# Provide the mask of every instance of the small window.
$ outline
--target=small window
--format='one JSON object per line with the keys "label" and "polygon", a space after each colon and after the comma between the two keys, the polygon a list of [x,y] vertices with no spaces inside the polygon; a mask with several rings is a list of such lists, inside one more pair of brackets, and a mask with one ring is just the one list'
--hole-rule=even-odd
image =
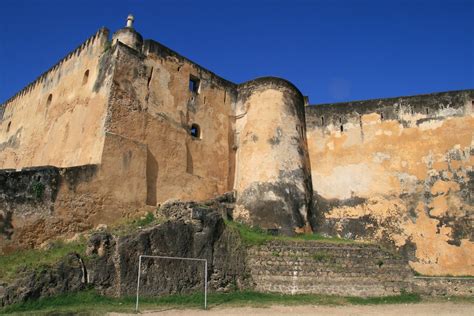
{"label": "small window", "polygon": [[200,81],[195,77],[191,76],[189,80],[189,91],[193,92],[194,93],[199,93],[199,89]]}
{"label": "small window", "polygon": [[47,99],[46,105],[49,106],[51,104],[52,100],[52,94],[49,94],[48,98]]}
{"label": "small window", "polygon": [[197,124],[192,124],[190,130],[190,135],[195,138],[201,138],[201,130],[199,125]]}
{"label": "small window", "polygon": [[7,126],[7,128],[6,132],[8,133],[10,129],[11,125],[11,121],[10,121]]}
{"label": "small window", "polygon": [[82,85],[85,85],[87,83],[89,76],[89,70],[86,70],[83,77]]}
{"label": "small window", "polygon": [[324,125],[325,121],[323,116],[321,116],[321,125]]}

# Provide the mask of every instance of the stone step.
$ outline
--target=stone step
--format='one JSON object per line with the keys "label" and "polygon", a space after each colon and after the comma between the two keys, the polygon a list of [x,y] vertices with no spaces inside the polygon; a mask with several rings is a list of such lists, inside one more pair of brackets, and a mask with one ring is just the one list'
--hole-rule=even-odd
{"label": "stone step", "polygon": [[381,280],[385,284],[392,284],[405,283],[410,281],[410,278],[397,278],[399,279],[391,278],[388,280],[371,277],[365,277],[345,275],[331,275],[319,276],[297,275],[292,276],[286,275],[253,275],[253,280],[259,283],[263,283],[268,282],[272,283],[289,282],[296,282],[299,284],[331,284],[340,283],[361,284],[382,284]]}
{"label": "stone step", "polygon": [[257,290],[285,293],[310,293],[365,296],[381,296],[399,294],[403,289],[410,290],[413,273],[406,260],[376,245],[370,244],[337,244],[301,241],[296,242],[276,241],[271,243],[249,249],[247,260],[248,265]]}
{"label": "stone step", "polygon": [[368,259],[362,260],[355,260],[351,258],[329,258],[323,259],[310,257],[308,256],[296,258],[292,257],[257,257],[251,256],[247,259],[250,265],[299,265],[322,266],[327,266],[334,265],[346,267],[372,267],[383,268],[391,267],[389,268],[404,267],[408,265],[405,261],[391,260]]}
{"label": "stone step", "polygon": [[292,275],[305,276],[319,277],[330,276],[349,276],[355,278],[361,278],[366,277],[382,279],[389,279],[411,278],[413,274],[398,272],[375,273],[365,272],[357,272],[349,270],[342,271],[334,270],[317,271],[311,270],[282,270],[284,269],[276,270],[267,270],[263,269],[255,270],[251,270],[252,275],[256,276],[265,275],[275,275],[294,276]]}
{"label": "stone step", "polygon": [[331,254],[337,257],[354,257],[363,258],[370,257],[395,258],[394,254],[388,252],[375,249],[368,250],[366,249],[348,249],[334,248],[324,247],[318,248],[298,249],[290,248],[286,249],[274,247],[275,248],[259,249],[252,248],[248,250],[248,255],[263,256],[295,256],[308,254],[312,255],[323,254]]}
{"label": "stone step", "polygon": [[291,294],[313,294],[336,295],[342,296],[375,297],[394,295],[400,294],[403,291],[407,290],[407,287],[402,287],[398,286],[388,287],[380,285],[352,284],[314,284],[310,286],[301,286],[293,284],[281,284],[269,283],[267,284],[258,284],[256,288],[257,291],[282,293]]}

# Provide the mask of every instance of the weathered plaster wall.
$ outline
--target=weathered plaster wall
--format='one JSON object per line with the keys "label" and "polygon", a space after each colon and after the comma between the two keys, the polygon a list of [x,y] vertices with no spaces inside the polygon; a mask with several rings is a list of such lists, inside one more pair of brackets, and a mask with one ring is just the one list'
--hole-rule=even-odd
{"label": "weathered plaster wall", "polygon": [[473,228],[474,204],[474,130],[473,91],[460,91],[420,96],[365,101],[339,104],[313,106],[306,108],[307,133],[317,217],[312,222],[319,232],[351,238],[382,241],[399,249],[409,256],[411,266],[420,273],[432,275],[474,275],[474,232]]}
{"label": "weathered plaster wall", "polygon": [[238,87],[238,100],[236,104],[236,143],[238,147],[236,158],[235,188],[237,192],[237,207],[234,213],[236,218],[266,229],[277,229],[286,234],[293,234],[297,231],[303,231],[306,227],[311,197],[311,189],[304,128],[304,111],[303,98],[299,91],[289,82],[276,78],[261,78],[243,84]]}
{"label": "weathered plaster wall", "polygon": [[48,167],[28,168],[20,171],[6,170],[0,172],[0,253],[20,248],[35,247],[58,236],[71,237],[75,234],[95,227],[100,224],[111,224],[144,210],[144,202],[146,198],[146,170],[147,148],[142,144],[108,133],[105,135],[104,152],[101,165],[89,165],[65,168]]}
{"label": "weathered plaster wall", "polygon": [[68,55],[56,65],[4,104],[4,113],[0,121],[0,169],[11,168],[20,169],[25,167],[50,165],[60,167],[66,167],[100,163],[104,138],[103,127],[107,105],[107,81],[100,89],[96,89],[94,85],[99,75],[101,67],[101,57],[107,46],[108,29],[101,29],[79,47]]}
{"label": "weathered plaster wall", "polygon": [[[145,201],[152,206],[170,199],[190,199],[201,200],[229,191],[231,182],[229,174],[233,174],[232,155],[232,110],[231,103],[234,97],[234,85],[214,75],[156,42],[146,40],[142,54],[124,45],[118,44],[116,48],[113,85],[111,91],[109,115],[106,125],[106,130],[117,135],[146,145],[148,152],[146,160],[146,178],[147,196]],[[199,124],[201,131],[201,138],[196,138],[189,135],[192,123]],[[191,76],[199,81],[200,88],[198,93],[189,90],[189,81]]]}

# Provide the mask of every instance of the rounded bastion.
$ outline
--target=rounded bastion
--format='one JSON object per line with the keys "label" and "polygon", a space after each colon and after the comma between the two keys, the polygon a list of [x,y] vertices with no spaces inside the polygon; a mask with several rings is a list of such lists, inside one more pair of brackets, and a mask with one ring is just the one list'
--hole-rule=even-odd
{"label": "rounded bastion", "polygon": [[308,155],[305,134],[304,98],[299,90],[291,83],[283,79],[272,77],[263,77],[242,84],[237,87],[238,97],[236,108],[236,127],[237,135],[236,170],[234,187],[237,193],[237,205],[235,215],[236,219],[266,229],[275,230],[287,235],[291,235],[308,227],[308,215],[311,202],[311,186]]}

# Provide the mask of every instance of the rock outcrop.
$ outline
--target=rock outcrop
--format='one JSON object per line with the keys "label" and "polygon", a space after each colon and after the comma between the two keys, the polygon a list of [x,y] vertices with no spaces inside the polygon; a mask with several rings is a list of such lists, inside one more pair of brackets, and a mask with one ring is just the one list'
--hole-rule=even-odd
{"label": "rock outcrop", "polygon": [[[64,260],[50,267],[45,267],[38,271],[24,272],[21,277],[9,284],[0,284],[0,306],[81,290],[91,286],[103,294],[113,296],[129,296],[135,294],[137,280],[139,255],[151,255],[207,259],[208,265],[209,289],[215,291],[226,291],[247,288],[251,285],[246,265],[246,251],[240,239],[238,232],[227,229],[221,214],[227,214],[233,203],[233,194],[228,194],[204,203],[173,201],[165,204],[158,210],[167,219],[160,223],[154,223],[148,227],[135,229],[127,233],[115,234],[105,230],[93,233],[89,238],[86,254],[83,259],[78,253],[69,254]],[[180,293],[187,293],[204,288],[204,264],[195,262],[159,259],[144,259],[142,263],[141,295],[156,295]]]}

